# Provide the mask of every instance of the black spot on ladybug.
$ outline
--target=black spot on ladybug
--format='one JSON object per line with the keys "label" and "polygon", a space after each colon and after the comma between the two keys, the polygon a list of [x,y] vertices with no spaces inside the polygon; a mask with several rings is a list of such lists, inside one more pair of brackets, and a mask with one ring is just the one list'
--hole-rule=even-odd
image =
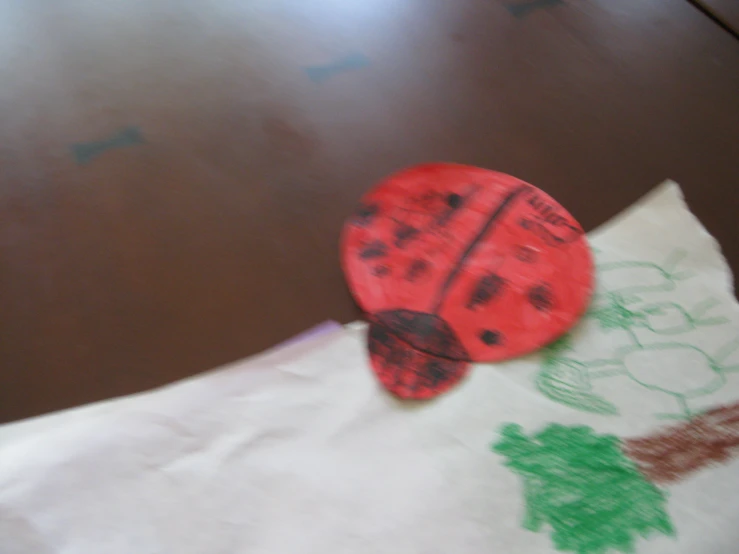
{"label": "black spot on ladybug", "polygon": [[395,246],[401,249],[405,248],[420,232],[419,229],[404,223],[400,223],[394,232],[395,240]]}
{"label": "black spot on ladybug", "polygon": [[502,344],[502,337],[499,331],[483,330],[479,335],[480,340],[485,344],[489,346],[494,346]]}
{"label": "black spot on ladybug", "polygon": [[411,282],[413,282],[427,272],[429,265],[427,261],[422,259],[414,259],[408,268],[405,275],[405,279]]}
{"label": "black spot on ladybug", "polygon": [[469,297],[466,308],[471,310],[480,305],[485,305],[499,295],[507,284],[505,279],[496,274],[492,273],[482,277],[476,285]]}
{"label": "black spot on ladybug", "polygon": [[538,258],[538,253],[535,249],[528,246],[516,246],[514,252],[515,257],[520,261],[527,263],[535,263]]}
{"label": "black spot on ladybug", "polygon": [[377,277],[384,277],[390,274],[391,270],[389,266],[383,265],[379,265],[375,267],[374,267],[372,271],[373,275]]}
{"label": "black spot on ladybug", "polygon": [[540,311],[549,311],[553,308],[554,302],[553,294],[549,286],[545,284],[533,286],[528,292],[528,299],[534,308]]}
{"label": "black spot on ladybug", "polygon": [[354,217],[353,222],[361,227],[368,225],[374,220],[376,215],[380,212],[380,207],[376,204],[363,204],[365,203],[359,205],[354,213]]}
{"label": "black spot on ladybug", "polygon": [[463,201],[463,197],[456,193],[451,193],[446,197],[446,202],[449,207],[456,210],[462,205]]}
{"label": "black spot on ladybug", "polygon": [[352,222],[356,225],[363,227],[371,224],[375,217],[380,212],[378,204],[369,204],[363,203],[356,209]]}
{"label": "black spot on ladybug", "polygon": [[383,242],[379,240],[376,240],[364,246],[359,255],[361,259],[367,260],[372,259],[383,257],[387,254],[387,245]]}
{"label": "black spot on ladybug", "polygon": [[437,217],[435,222],[438,227],[445,227],[454,215],[462,208],[468,198],[457,193],[451,193],[446,196],[445,202],[447,206],[441,214]]}
{"label": "black spot on ladybug", "polygon": [[443,360],[428,360],[423,368],[423,376],[427,387],[434,388],[446,381],[455,374],[455,369],[454,364]]}

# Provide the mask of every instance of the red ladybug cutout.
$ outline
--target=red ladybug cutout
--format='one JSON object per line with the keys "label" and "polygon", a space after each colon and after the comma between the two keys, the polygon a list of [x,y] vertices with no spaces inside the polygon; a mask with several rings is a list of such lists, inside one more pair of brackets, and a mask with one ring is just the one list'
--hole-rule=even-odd
{"label": "red ladybug cutout", "polygon": [[536,187],[508,175],[475,167],[451,164],[430,164],[410,168],[390,176],[364,196],[360,205],[345,225],[342,241],[342,261],[347,280],[357,302],[370,316],[369,348],[372,365],[384,387],[403,398],[430,398],[450,388],[466,374],[468,361],[499,361],[534,351],[567,331],[586,309],[593,289],[593,260],[581,227],[557,202]]}

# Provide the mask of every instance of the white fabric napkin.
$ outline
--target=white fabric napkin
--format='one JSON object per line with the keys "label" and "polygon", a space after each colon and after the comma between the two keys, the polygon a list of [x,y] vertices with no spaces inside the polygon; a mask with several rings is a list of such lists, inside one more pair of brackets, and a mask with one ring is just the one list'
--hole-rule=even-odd
{"label": "white fabric napkin", "polygon": [[[661,484],[645,479],[633,492],[659,515],[622,506],[593,486],[591,496],[571,492],[593,476],[625,475],[624,490],[635,482],[629,458],[616,469],[605,462],[605,454],[589,446],[569,466],[557,459],[578,441],[569,439],[546,454],[500,447],[504,429],[530,437],[546,429],[588,434],[597,437],[612,433],[619,445],[700,419],[705,410],[739,400],[739,308],[733,296],[731,274],[715,242],[688,211],[676,184],[667,182],[622,215],[590,235],[598,266],[598,292],[590,313],[570,335],[545,351],[501,365],[477,364],[462,385],[432,402],[405,404],[381,390],[368,365],[363,323],[145,394],[0,427],[0,553],[210,554],[373,553],[394,554],[616,552],[615,544],[639,553],[731,553],[739,542],[739,462],[728,457]],[[542,494],[540,468],[558,476]],[[543,497],[560,504],[540,518]],[[664,519],[662,532],[637,520]]]}

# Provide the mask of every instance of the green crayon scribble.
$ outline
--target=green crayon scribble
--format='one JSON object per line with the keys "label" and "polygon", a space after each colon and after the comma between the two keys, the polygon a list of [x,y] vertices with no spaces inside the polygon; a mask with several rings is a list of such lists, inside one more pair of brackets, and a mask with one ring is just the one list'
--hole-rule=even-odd
{"label": "green crayon scribble", "polygon": [[538,533],[548,524],[554,547],[560,551],[581,554],[605,554],[611,550],[633,554],[637,537],[647,538],[656,532],[675,537],[675,530],[666,510],[666,494],[642,475],[632,461],[622,452],[620,439],[612,435],[598,435],[589,427],[552,424],[532,437],[526,436],[519,425],[509,424],[503,427],[500,441],[493,445],[492,450],[506,457],[505,465],[522,478],[526,508],[523,527]]}
{"label": "green crayon scribble", "polygon": [[620,412],[614,404],[594,393],[588,366],[576,360],[567,357],[565,353],[571,349],[571,343],[572,339],[570,335],[565,335],[558,340],[544,348],[542,368],[535,378],[535,383],[539,391],[553,400],[576,409],[604,415],[616,415]]}

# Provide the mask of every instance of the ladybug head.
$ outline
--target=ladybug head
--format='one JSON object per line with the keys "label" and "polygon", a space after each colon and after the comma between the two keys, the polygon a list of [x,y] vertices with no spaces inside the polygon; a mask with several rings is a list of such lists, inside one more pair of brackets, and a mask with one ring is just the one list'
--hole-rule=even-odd
{"label": "ladybug head", "polygon": [[469,355],[457,335],[446,321],[439,316],[428,313],[402,309],[379,312],[373,316],[376,323],[398,339],[418,350],[433,355],[456,360],[470,360]]}

